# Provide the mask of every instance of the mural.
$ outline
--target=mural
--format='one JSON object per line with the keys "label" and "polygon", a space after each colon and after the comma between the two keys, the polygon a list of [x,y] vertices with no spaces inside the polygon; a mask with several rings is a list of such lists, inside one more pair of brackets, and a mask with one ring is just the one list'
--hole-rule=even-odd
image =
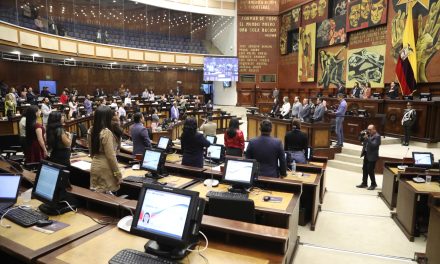
{"label": "mural", "polygon": [[[287,54],[289,50],[293,50],[288,48],[288,45],[292,45],[288,40],[289,36],[287,35],[292,34],[290,31],[296,28],[299,28],[300,24],[300,8],[298,7],[282,15],[280,33],[280,54],[283,55]],[[297,40],[296,42],[296,51],[297,49]]]}
{"label": "mural", "polygon": [[328,14],[328,0],[316,0],[301,6],[302,10],[302,14],[301,25],[304,26],[310,24],[314,22],[318,22],[322,21],[327,18]]}
{"label": "mural", "polygon": [[347,81],[346,83],[347,87],[353,87],[355,82],[364,83],[369,82],[373,88],[384,88],[384,75],[385,55],[386,45],[377,45],[379,46],[374,46],[350,50],[348,50],[347,55]]}
{"label": "mural", "polygon": [[[427,68],[432,60],[436,57],[437,52],[440,48],[440,38],[439,34],[440,24],[440,2],[432,0],[421,1],[419,0],[413,8],[413,17],[414,21],[417,21],[417,29],[418,35],[415,36],[416,40],[417,65],[418,71],[418,81],[422,83],[430,81],[439,81],[437,80],[428,80],[427,72]],[[402,35],[404,30],[406,18],[406,1],[401,1],[393,0],[393,8],[396,13],[392,21],[392,35],[391,40],[393,57],[397,60],[402,44]]]}
{"label": "mural", "polygon": [[345,16],[338,16],[338,17],[327,19],[317,24],[317,32],[316,45],[318,48],[323,47],[335,45],[341,43],[346,43],[347,37],[345,30],[345,26],[346,18]]}
{"label": "mural", "polygon": [[315,43],[316,37],[316,23],[313,23],[299,29],[299,43],[298,66],[298,82],[313,82],[315,78],[314,79],[315,73],[315,52],[316,47]]}
{"label": "mural", "polygon": [[322,88],[327,89],[330,87],[337,87],[337,83],[341,83],[345,85],[345,77],[346,69],[345,65],[346,59],[346,46],[340,46],[329,47],[331,48],[320,49],[318,54],[318,86]]}
{"label": "mural", "polygon": [[347,9],[347,7],[346,0],[333,0],[329,17],[333,17],[346,15]]}
{"label": "mural", "polygon": [[349,32],[370,27],[385,24],[386,22],[387,9],[386,0],[356,0],[348,2],[348,13],[346,21],[346,31]]}

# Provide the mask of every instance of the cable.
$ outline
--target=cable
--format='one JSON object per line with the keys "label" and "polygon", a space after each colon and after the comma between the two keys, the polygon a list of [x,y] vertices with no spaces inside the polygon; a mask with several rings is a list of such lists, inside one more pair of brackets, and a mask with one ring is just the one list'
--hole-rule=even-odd
{"label": "cable", "polygon": [[[196,249],[198,250],[193,250],[188,247],[187,250],[191,252],[193,252],[198,251],[199,253],[205,251],[208,247],[208,239],[206,235],[201,231],[198,232],[204,237],[204,238],[206,242],[205,246],[202,250]],[[192,246],[191,244],[190,247]]]}
{"label": "cable", "polygon": [[4,228],[11,228],[11,225],[5,224],[7,225],[3,224],[3,220],[7,213],[11,211],[11,210],[18,209],[26,209],[30,208],[28,206],[24,206],[20,205],[21,206],[12,207],[7,210],[2,216],[0,219],[0,226]]}
{"label": "cable", "polygon": [[67,205],[71,210],[72,211],[76,213],[77,213],[77,209],[75,209],[66,201],[64,200],[59,202],[66,203]]}
{"label": "cable", "polygon": [[110,221],[104,221],[100,219],[96,219],[89,215],[84,212],[80,212],[84,215],[88,217],[96,223],[102,225],[106,226],[114,223],[115,221],[116,220],[112,217],[108,216],[104,216],[101,218],[109,218],[112,220]]}

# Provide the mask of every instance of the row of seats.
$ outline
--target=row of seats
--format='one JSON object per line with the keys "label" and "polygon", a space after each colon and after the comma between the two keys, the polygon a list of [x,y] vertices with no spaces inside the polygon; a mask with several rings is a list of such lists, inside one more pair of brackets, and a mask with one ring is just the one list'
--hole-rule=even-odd
{"label": "row of seats", "polygon": [[[125,31],[113,28],[101,27],[102,37],[104,37],[104,32],[107,31],[108,35],[107,43],[110,44],[143,49],[147,49],[165,51],[191,53],[197,53],[206,54],[207,52],[201,41],[192,41],[189,37],[169,36],[153,32],[145,32],[126,30]],[[63,27],[66,35],[75,38],[90,41],[96,41],[96,38],[99,27],[90,25],[79,24],[75,24],[71,22],[56,22],[56,24]],[[20,26],[33,29],[37,29],[35,25],[34,20],[27,17],[19,16],[18,23],[17,22],[17,13],[14,11],[3,9],[0,12],[0,19],[10,23],[17,24]]]}

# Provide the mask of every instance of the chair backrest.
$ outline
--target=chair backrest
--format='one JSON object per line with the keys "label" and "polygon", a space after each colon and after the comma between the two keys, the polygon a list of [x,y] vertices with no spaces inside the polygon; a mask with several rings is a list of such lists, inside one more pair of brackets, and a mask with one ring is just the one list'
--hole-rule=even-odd
{"label": "chair backrest", "polygon": [[208,205],[209,205],[209,215],[235,220],[247,222],[251,223],[255,223],[255,208],[254,201],[249,199],[235,199],[215,197],[210,197]]}

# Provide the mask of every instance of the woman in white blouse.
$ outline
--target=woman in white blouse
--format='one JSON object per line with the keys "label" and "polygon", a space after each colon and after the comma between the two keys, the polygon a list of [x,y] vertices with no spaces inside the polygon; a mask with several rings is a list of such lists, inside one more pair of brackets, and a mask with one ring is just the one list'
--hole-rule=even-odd
{"label": "woman in white blouse", "polygon": [[288,118],[289,117],[290,109],[291,111],[291,106],[289,102],[289,100],[287,96],[284,96],[283,99],[283,104],[281,109],[281,113],[280,113],[283,119],[284,118]]}
{"label": "woman in white blouse", "polygon": [[78,103],[76,101],[76,96],[72,96],[69,101],[68,106],[69,104],[69,118],[77,117],[75,116],[79,113],[77,111],[78,109]]}

